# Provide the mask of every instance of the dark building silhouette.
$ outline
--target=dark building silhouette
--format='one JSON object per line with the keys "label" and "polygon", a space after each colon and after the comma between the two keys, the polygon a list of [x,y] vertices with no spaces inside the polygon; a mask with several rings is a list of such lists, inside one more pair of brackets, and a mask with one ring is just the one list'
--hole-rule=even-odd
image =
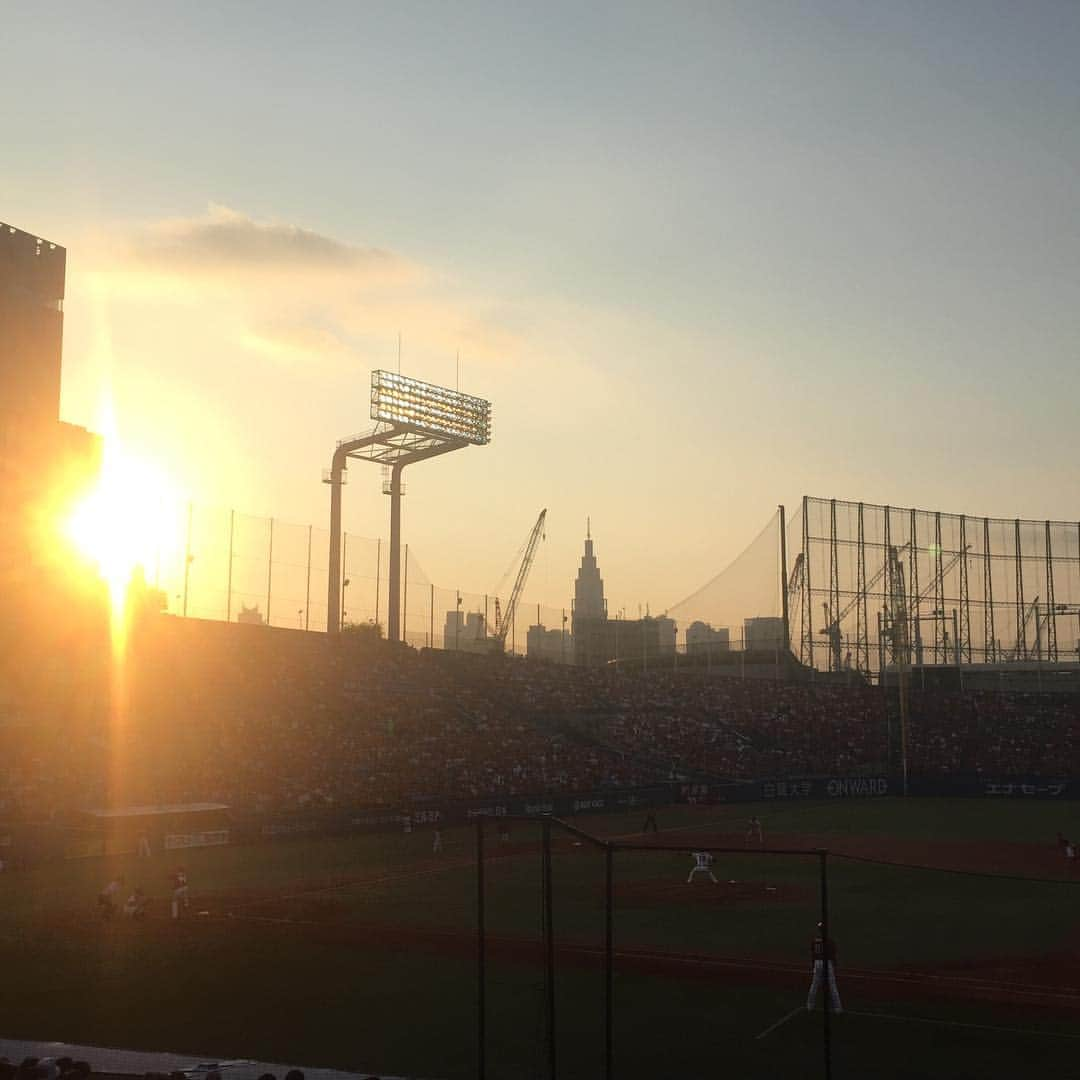
{"label": "dark building silhouette", "polygon": [[27,424],[46,424],[58,421],[59,415],[66,258],[66,249],[0,222],[0,394],[0,411],[9,416],[18,416]]}
{"label": "dark building silhouette", "polygon": [[64,568],[57,562],[58,517],[94,480],[100,467],[101,439],[84,428],[62,422],[59,417],[66,249],[0,222],[0,603],[9,616],[31,617],[36,609],[47,610],[46,592],[61,585]]}
{"label": "dark building silhouette", "polygon": [[[664,656],[670,657],[675,651],[675,623],[666,617],[654,618],[648,616],[638,620],[609,619],[604,591],[591,536],[591,525],[587,523],[587,533],[584,552],[576,580],[572,624],[573,660],[576,665],[590,667],[624,663],[645,665]],[[537,637],[537,652],[542,648]]]}

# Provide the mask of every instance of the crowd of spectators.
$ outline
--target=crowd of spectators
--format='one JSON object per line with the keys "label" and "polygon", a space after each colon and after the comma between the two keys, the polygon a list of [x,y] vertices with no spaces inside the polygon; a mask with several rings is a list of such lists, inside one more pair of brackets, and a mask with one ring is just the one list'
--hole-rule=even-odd
{"label": "crowd of spectators", "polygon": [[994,776],[1067,777],[1080,775],[1080,703],[1076,694],[978,690],[963,693],[939,691],[913,691],[910,698],[909,767],[916,774],[939,776],[960,773]]}
{"label": "crowd of spectators", "polygon": [[823,774],[848,775],[881,770],[887,758],[887,731],[886,704],[880,691],[865,687],[845,687],[755,679],[743,681],[734,678],[689,680],[669,674],[636,681],[627,686],[616,711],[595,720],[590,727],[608,742],[671,764],[672,771],[733,779]]}
{"label": "crowd of spectators", "polygon": [[[898,703],[877,688],[735,677],[700,671],[611,672],[405,648],[376,640],[162,617],[132,641],[125,663],[110,679],[60,679],[30,708],[0,698],[0,820],[41,819],[102,805],[219,802],[250,811],[297,811],[366,806],[399,807],[418,800],[571,793],[689,778],[742,779],[864,774],[886,770],[898,747]],[[912,774],[1080,775],[1080,700],[1062,693],[911,691],[908,719],[908,761]]]}

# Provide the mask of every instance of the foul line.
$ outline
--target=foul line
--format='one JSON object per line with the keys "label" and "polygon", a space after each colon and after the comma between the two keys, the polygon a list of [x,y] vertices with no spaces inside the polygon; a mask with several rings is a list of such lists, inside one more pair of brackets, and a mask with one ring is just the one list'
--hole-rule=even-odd
{"label": "foul line", "polygon": [[755,1037],[755,1040],[761,1040],[774,1031],[786,1023],[799,1013],[804,1011],[804,1006],[797,1006],[782,1018],[771,1025]]}
{"label": "foul line", "polygon": [[854,1011],[848,1010],[847,1015],[894,1021],[930,1024],[935,1026],[984,1030],[1005,1033],[1073,1040],[1080,1040],[1080,1035],[1067,1033],[991,1025],[957,1021],[871,1012]]}

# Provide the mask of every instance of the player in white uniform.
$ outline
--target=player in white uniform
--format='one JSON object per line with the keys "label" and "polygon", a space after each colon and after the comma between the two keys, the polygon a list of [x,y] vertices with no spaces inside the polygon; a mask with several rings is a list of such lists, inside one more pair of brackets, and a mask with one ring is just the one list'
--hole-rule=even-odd
{"label": "player in white uniform", "polygon": [[184,868],[179,866],[172,876],[173,891],[171,905],[171,914],[173,919],[180,919],[181,909],[187,909],[189,905],[189,890],[188,877]]}
{"label": "player in white uniform", "polygon": [[814,1008],[817,996],[827,972],[828,992],[833,1013],[840,1014],[843,1010],[835,978],[836,947],[832,939],[824,939],[822,923],[818,923],[817,934],[811,944],[812,970],[812,979],[806,1005],[808,1012]]}
{"label": "player in white uniform", "polygon": [[695,863],[687,879],[687,884],[691,884],[698,873],[707,874],[710,879],[714,884],[719,884],[711,869],[714,859],[713,855],[706,851],[698,851],[692,853]]}
{"label": "player in white uniform", "polygon": [[764,842],[762,825],[759,818],[755,815],[748,820],[747,829],[745,836],[745,844],[748,845],[754,840],[758,845],[764,846]]}
{"label": "player in white uniform", "polygon": [[435,827],[433,835],[432,850],[433,854],[437,854],[441,852],[442,848],[442,843],[441,830]]}

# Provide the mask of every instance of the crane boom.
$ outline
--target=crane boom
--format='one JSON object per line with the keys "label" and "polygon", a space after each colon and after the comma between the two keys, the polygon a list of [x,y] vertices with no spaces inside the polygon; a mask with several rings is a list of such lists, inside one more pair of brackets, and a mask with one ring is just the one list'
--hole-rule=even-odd
{"label": "crane boom", "polygon": [[509,601],[497,621],[494,637],[497,647],[503,649],[510,628],[513,624],[517,606],[532,566],[537,548],[543,535],[547,511],[545,507],[541,512],[533,528],[525,547],[525,553],[516,577]]}

